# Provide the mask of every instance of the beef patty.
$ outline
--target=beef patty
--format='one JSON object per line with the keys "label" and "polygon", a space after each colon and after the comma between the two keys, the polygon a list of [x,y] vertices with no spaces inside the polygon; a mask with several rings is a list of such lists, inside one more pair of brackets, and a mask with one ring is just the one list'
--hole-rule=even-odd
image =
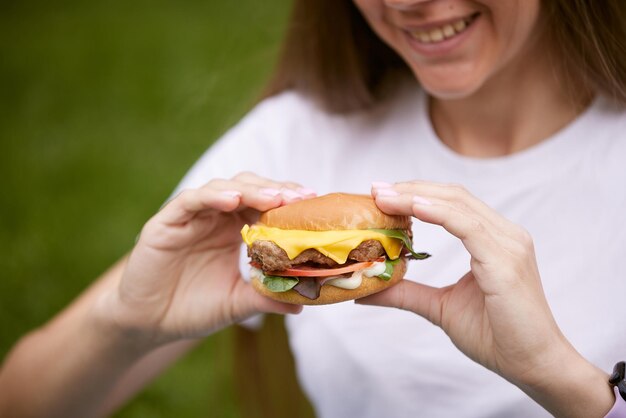
{"label": "beef patty", "polygon": [[[297,265],[306,263],[317,265],[321,267],[336,267],[338,263],[314,249],[308,249],[304,251],[292,260],[290,260],[286,252],[272,241],[255,241],[248,249],[248,256],[255,262],[261,265],[263,271],[280,271]],[[366,240],[348,254],[348,260],[359,261],[370,261],[385,255],[385,250],[378,240]]]}

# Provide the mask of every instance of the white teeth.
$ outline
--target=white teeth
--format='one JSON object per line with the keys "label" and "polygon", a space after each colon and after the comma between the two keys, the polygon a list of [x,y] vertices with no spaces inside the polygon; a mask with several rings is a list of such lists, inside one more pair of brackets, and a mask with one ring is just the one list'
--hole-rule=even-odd
{"label": "white teeth", "polygon": [[455,35],[455,30],[453,26],[449,24],[443,27],[443,33],[445,37],[445,38],[449,38]]}
{"label": "white teeth", "polygon": [[463,31],[466,27],[466,23],[464,20],[460,20],[454,23],[454,29],[458,32]]}
{"label": "white teeth", "polygon": [[442,41],[444,38],[444,34],[442,30],[438,28],[430,31],[430,35],[431,41],[436,42]]}
{"label": "white teeth", "polygon": [[411,32],[410,33],[412,37],[422,43],[434,43],[443,41],[445,39],[451,38],[464,31],[472,20],[472,17],[467,19],[460,19],[457,21],[438,28],[434,28],[427,31],[420,30]]}

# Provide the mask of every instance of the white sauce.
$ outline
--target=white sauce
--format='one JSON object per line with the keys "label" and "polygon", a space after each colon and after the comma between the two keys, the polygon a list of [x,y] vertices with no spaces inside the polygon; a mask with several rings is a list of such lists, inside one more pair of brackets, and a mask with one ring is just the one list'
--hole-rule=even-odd
{"label": "white sauce", "polygon": [[386,268],[386,264],[383,260],[383,262],[377,262],[372,266],[368,268],[363,270],[363,274],[367,277],[373,277],[378,276],[384,273]]}
{"label": "white sauce", "polygon": [[[371,267],[361,270],[355,271],[350,278],[345,277],[329,278],[323,283],[340,288],[352,290],[358,288],[362,282],[362,276],[370,277],[374,277],[384,273],[386,267],[384,262],[376,262]],[[250,275],[252,279],[256,279],[263,283],[265,277],[261,269],[252,267],[251,266]]]}
{"label": "white sauce", "polygon": [[354,272],[351,277],[347,278],[340,277],[333,279],[329,279],[324,283],[326,284],[345,289],[349,289],[352,290],[357,288],[361,285],[362,281],[362,276],[371,277],[377,276],[385,272],[385,262],[376,262],[374,265],[368,268]]}
{"label": "white sauce", "polygon": [[262,271],[262,270],[259,269],[254,267],[251,267],[250,270],[250,275],[251,279],[257,279],[259,282],[264,283],[264,277],[265,277]]}
{"label": "white sauce", "polygon": [[325,284],[345,289],[355,289],[359,287],[362,282],[362,278],[363,270],[353,272],[351,277],[347,278],[339,277],[334,279],[330,279],[325,282]]}

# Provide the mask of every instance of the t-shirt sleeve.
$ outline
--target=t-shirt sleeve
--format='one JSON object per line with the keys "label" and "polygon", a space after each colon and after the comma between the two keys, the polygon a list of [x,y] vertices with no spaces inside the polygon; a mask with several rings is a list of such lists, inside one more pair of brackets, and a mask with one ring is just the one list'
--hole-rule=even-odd
{"label": "t-shirt sleeve", "polygon": [[[168,200],[172,199],[183,190],[201,187],[213,178],[229,179],[241,171],[248,171],[275,180],[285,180],[279,162],[289,154],[289,145],[302,114],[307,114],[307,103],[301,98],[293,93],[288,92],[262,101],[238,123],[229,130],[202,155],[186,174],[170,196]],[[242,246],[239,262],[240,269],[245,279],[249,281],[249,266],[244,243]],[[251,328],[258,328],[263,318],[258,315],[243,322],[242,325]]]}
{"label": "t-shirt sleeve", "polygon": [[200,187],[213,178],[230,178],[242,171],[250,171],[261,176],[276,180],[286,180],[281,178],[284,174],[280,172],[280,162],[288,152],[289,138],[293,132],[293,128],[302,113],[303,100],[292,93],[288,92],[262,101],[238,123],[224,134],[220,139],[203,154],[185,175],[174,191],[171,198],[184,189]]}

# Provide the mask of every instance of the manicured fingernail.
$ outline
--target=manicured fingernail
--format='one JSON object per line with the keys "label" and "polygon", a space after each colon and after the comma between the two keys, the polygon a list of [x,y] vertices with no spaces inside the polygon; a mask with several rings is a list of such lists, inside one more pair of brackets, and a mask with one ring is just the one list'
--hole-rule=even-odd
{"label": "manicured fingernail", "polygon": [[375,189],[381,189],[390,188],[394,186],[390,183],[379,181],[375,181],[370,185]]}
{"label": "manicured fingernail", "polygon": [[397,196],[400,194],[399,193],[392,189],[382,188],[384,189],[378,189],[376,192],[376,196],[387,197]]}
{"label": "manicured fingernail", "polygon": [[235,198],[236,197],[241,197],[242,195],[242,193],[238,191],[234,190],[224,190],[220,193],[229,197]]}
{"label": "manicured fingernail", "polygon": [[317,194],[313,189],[307,188],[298,188],[297,191],[299,194],[308,196],[311,195],[317,195]]}
{"label": "manicured fingernail", "polygon": [[294,191],[290,189],[282,189],[281,194],[282,192],[283,197],[290,199],[302,199],[303,197],[301,194]]}
{"label": "manicured fingernail", "polygon": [[418,196],[413,196],[413,203],[423,205],[432,205],[432,202],[422,197]]}
{"label": "manicured fingernail", "polygon": [[271,188],[265,188],[260,190],[260,193],[273,197],[275,197],[281,194],[281,191],[277,189]]}

